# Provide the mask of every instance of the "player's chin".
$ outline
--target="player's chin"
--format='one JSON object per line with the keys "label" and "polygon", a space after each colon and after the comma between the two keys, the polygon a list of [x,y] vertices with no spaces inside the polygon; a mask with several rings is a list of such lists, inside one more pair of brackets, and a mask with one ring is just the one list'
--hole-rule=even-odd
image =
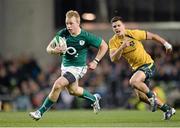
{"label": "player's chin", "polygon": [[68,30],[71,35],[75,34],[74,33],[73,30],[70,29]]}
{"label": "player's chin", "polygon": [[120,33],[116,33],[117,36],[121,37],[123,35]]}

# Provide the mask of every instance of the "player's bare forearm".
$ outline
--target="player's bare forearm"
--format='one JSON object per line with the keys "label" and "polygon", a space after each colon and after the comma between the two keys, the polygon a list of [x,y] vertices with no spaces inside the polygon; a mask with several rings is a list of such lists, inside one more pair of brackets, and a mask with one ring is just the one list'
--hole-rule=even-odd
{"label": "player's bare forearm", "polygon": [[163,44],[166,49],[166,52],[169,53],[173,52],[172,51],[172,45],[166,41],[166,40],[159,36],[159,35],[148,32],[147,33],[147,39],[155,40],[157,42],[162,44],[162,46]]}
{"label": "player's bare forearm", "polygon": [[54,46],[53,41],[51,41],[47,47],[46,50],[49,54],[59,54],[60,52],[58,47]]}
{"label": "player's bare forearm", "polygon": [[106,53],[108,49],[108,46],[104,40],[102,40],[102,42],[100,46],[97,54],[95,58],[96,58],[99,62],[102,58]]}
{"label": "player's bare forearm", "polygon": [[97,54],[94,60],[88,64],[88,68],[92,70],[96,69],[97,66],[99,62],[106,53],[108,49],[108,45],[106,44],[104,40],[103,40],[100,46]]}
{"label": "player's bare forearm", "polygon": [[51,54],[53,49],[52,47],[53,43],[53,41],[51,41],[48,45],[46,49],[47,53]]}
{"label": "player's bare forearm", "polygon": [[46,49],[47,53],[51,54],[55,54],[54,48],[52,48],[51,44],[49,44]]}
{"label": "player's bare forearm", "polygon": [[116,50],[115,50],[110,51],[109,55],[110,53],[110,58],[112,62],[118,62],[121,57],[123,51],[123,47],[120,47]]}
{"label": "player's bare forearm", "polygon": [[159,43],[164,44],[166,41],[167,43],[167,41],[158,35],[150,32],[147,32],[147,39],[149,40],[153,40]]}

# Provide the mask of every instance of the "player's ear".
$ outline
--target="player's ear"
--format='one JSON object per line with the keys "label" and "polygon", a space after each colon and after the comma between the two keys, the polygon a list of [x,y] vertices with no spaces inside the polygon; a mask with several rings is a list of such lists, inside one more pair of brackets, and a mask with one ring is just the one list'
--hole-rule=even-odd
{"label": "player's ear", "polygon": [[77,20],[78,25],[80,26],[80,21]]}
{"label": "player's ear", "polygon": [[76,20],[80,27],[80,18],[76,18]]}

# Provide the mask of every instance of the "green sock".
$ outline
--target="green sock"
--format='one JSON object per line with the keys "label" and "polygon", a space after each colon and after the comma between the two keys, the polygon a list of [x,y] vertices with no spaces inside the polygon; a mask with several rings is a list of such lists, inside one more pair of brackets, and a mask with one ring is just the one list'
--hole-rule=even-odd
{"label": "green sock", "polygon": [[47,111],[49,108],[50,110],[50,107],[55,103],[47,97],[43,103],[43,105],[38,109],[41,113],[42,116],[43,114],[43,113]]}
{"label": "green sock", "polygon": [[147,94],[146,92],[147,97],[150,98],[155,94],[151,91],[150,90]]}
{"label": "green sock", "polygon": [[96,99],[94,95],[93,95],[88,91],[84,89],[83,92],[82,96],[79,96],[79,97],[89,100],[93,103],[94,103]]}
{"label": "green sock", "polygon": [[159,108],[164,112],[166,112],[172,108],[168,105],[166,104],[164,104]]}

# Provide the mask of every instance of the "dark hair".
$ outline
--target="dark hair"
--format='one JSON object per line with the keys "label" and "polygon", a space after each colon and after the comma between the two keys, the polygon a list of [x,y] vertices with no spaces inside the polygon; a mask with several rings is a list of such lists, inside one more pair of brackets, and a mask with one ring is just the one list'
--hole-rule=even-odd
{"label": "dark hair", "polygon": [[115,16],[111,19],[111,23],[118,21],[123,21],[122,17],[118,16]]}

